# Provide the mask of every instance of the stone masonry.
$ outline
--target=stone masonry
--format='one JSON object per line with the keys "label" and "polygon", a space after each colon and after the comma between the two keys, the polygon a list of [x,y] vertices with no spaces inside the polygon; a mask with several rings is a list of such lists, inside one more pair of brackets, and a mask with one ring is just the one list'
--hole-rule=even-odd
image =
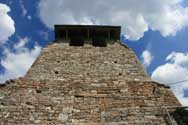
{"label": "stone masonry", "polygon": [[[26,75],[25,77],[14,80],[10,80],[0,87],[0,125],[58,125],[60,124],[71,125],[132,125],[136,124],[141,125],[164,125],[169,124],[167,114],[164,113],[164,107],[180,106],[180,104],[167,86],[151,81],[144,70],[142,66],[138,61],[132,50],[118,41],[115,42],[115,43],[106,47],[95,47],[91,45],[85,45],[80,47],[70,46],[66,43],[59,42],[50,44],[43,49],[40,55]],[[173,122],[175,122],[172,117]]]}

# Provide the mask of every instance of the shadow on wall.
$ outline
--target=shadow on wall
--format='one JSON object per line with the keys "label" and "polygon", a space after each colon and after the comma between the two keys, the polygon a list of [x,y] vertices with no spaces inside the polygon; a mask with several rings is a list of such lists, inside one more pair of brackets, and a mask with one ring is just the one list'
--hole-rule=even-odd
{"label": "shadow on wall", "polygon": [[176,121],[178,125],[188,125],[188,107],[180,107],[175,110],[177,111],[172,112],[171,115],[175,120]]}

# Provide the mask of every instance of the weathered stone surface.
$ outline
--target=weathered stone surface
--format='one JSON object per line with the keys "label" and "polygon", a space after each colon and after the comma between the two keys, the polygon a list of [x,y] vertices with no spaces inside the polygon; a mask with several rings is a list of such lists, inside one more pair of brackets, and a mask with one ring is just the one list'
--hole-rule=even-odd
{"label": "weathered stone surface", "polygon": [[155,82],[151,81],[131,50],[117,42],[116,43],[107,47],[95,47],[87,45],[82,47],[71,47],[66,44],[60,43],[51,44],[44,48],[41,54],[24,78],[18,79],[5,86],[0,87],[0,124],[16,124],[20,125],[25,124],[48,124],[87,125],[116,125],[137,124],[141,125],[148,124],[160,124],[167,125],[166,114],[163,113],[163,107],[176,106],[181,106],[168,87]]}
{"label": "weathered stone surface", "polygon": [[88,82],[98,81],[101,85],[103,79],[120,79],[125,80],[132,81],[136,79],[148,80],[150,79],[146,74],[143,68],[139,63],[134,53],[128,48],[117,43],[110,45],[107,47],[94,47],[90,45],[86,45],[82,47],[69,46],[69,44],[61,43],[55,43],[44,48],[40,56],[29,71],[26,76],[26,78],[31,79],[59,79],[61,80],[68,79],[70,80],[75,79],[79,80],[84,79]]}

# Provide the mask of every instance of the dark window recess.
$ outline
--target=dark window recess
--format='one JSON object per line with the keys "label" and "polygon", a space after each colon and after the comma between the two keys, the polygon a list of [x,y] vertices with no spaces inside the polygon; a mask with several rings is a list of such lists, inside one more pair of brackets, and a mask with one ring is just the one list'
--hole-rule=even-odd
{"label": "dark window recess", "polygon": [[61,39],[66,39],[66,31],[64,30],[60,31],[59,31],[55,34],[57,35],[56,38]]}
{"label": "dark window recess", "polygon": [[107,46],[105,37],[101,37],[97,36],[99,37],[94,37],[92,41],[93,45],[93,46],[100,47],[106,47]]}
{"label": "dark window recess", "polygon": [[32,103],[30,102],[26,102],[27,105],[32,105]]}
{"label": "dark window recess", "polygon": [[55,71],[55,74],[59,74],[59,72],[57,71]]}
{"label": "dark window recess", "polygon": [[38,93],[42,93],[42,90],[38,89],[36,89],[37,94]]}
{"label": "dark window recess", "polygon": [[6,104],[2,102],[1,101],[1,105],[5,106],[4,105]]}
{"label": "dark window recess", "polygon": [[70,39],[70,46],[84,46],[84,38],[83,37],[75,36],[73,38],[73,35]]}
{"label": "dark window recess", "polygon": [[155,86],[153,89],[153,94],[155,94],[156,90]]}

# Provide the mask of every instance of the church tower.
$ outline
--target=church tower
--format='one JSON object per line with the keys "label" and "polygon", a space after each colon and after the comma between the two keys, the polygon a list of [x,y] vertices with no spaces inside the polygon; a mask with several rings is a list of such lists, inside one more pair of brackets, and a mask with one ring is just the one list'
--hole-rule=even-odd
{"label": "church tower", "polygon": [[125,45],[120,42],[121,26],[98,26],[68,25],[55,25],[55,40],[45,47],[42,51],[40,55],[24,77],[14,80],[7,81],[6,84],[0,86],[0,124],[36,124],[38,125],[45,124],[85,125],[102,125],[153,124],[175,124],[177,123],[176,119],[172,115],[180,104],[170,90],[168,86],[152,81],[145,71],[142,65],[140,64],[133,51]]}

